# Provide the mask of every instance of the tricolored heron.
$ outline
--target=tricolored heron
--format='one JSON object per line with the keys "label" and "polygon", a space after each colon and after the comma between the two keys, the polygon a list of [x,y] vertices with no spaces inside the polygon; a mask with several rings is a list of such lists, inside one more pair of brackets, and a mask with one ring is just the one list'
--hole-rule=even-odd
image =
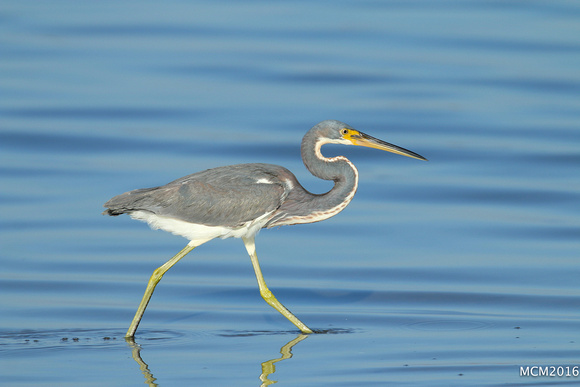
{"label": "tricolored heron", "polygon": [[290,171],[280,166],[260,163],[243,164],[213,168],[186,176],[159,187],[132,190],[106,201],[104,214],[115,216],[126,213],[135,219],[147,222],[154,229],[161,229],[191,240],[186,247],[153,272],[139,307],[126,334],[127,339],[133,337],[156,286],[167,271],[194,248],[217,237],[224,238],[234,237],[242,239],[250,256],[257,279],[260,293],[264,300],[282,314],[304,333],[314,333],[278,301],[267,287],[260,268],[255,247],[255,236],[260,229],[278,226],[317,222],[330,218],[344,209],[352,199],[357,189],[358,181],[358,172],[354,165],[344,156],[328,158],[321,154],[321,145],[329,144],[355,145],[379,149],[422,160],[427,160],[419,154],[372,137],[336,120],[326,120],[312,127],[302,139],[301,153],[304,164],[313,175],[322,179],[334,181],[334,187],[326,194],[314,194],[307,191]]}

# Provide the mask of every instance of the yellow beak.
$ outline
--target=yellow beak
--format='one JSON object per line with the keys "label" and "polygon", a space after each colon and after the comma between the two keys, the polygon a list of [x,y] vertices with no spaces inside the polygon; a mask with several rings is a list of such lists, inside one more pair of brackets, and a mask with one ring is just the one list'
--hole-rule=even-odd
{"label": "yellow beak", "polygon": [[378,139],[359,131],[351,130],[350,131],[348,138],[354,145],[361,146],[378,149],[421,160],[427,161],[427,159],[420,155],[414,152],[398,146]]}

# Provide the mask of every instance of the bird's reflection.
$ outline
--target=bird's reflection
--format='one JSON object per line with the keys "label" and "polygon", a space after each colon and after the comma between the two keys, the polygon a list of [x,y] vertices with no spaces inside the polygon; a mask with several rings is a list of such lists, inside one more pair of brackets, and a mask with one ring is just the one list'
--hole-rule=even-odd
{"label": "bird's reflection", "polygon": [[[275,363],[292,358],[292,348],[298,343],[309,336],[305,334],[299,334],[299,335],[282,346],[280,350],[281,357],[275,358],[270,360],[264,361],[261,365],[262,372],[259,378],[261,382],[261,387],[271,385],[278,382],[269,379],[269,377],[276,372]],[[154,376],[147,363],[141,358],[141,347],[137,344],[133,338],[127,337],[125,339],[132,352],[132,357],[139,367],[145,379],[146,384],[151,387],[159,387]]]}
{"label": "bird's reflection", "polygon": [[261,386],[267,386],[275,383],[278,381],[273,381],[268,378],[271,374],[275,373],[275,363],[284,360],[292,358],[292,349],[296,344],[305,339],[308,335],[303,334],[299,334],[298,336],[281,347],[280,351],[281,357],[273,359],[266,361],[261,364],[262,372],[260,376],[260,379],[262,382]]}
{"label": "bird's reflection", "polygon": [[148,364],[142,359],[140,354],[141,348],[135,341],[133,337],[126,337],[125,339],[131,349],[133,358],[137,363],[146,381],[145,383],[151,387],[158,387],[158,384],[154,382],[157,380],[153,375],[149,368]]}

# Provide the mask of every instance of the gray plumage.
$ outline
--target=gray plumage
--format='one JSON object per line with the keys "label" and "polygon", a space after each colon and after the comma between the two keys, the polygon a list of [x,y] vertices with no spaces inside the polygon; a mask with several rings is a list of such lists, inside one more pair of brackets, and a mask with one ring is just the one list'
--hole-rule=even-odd
{"label": "gray plumage", "polygon": [[[105,205],[108,209],[104,212],[109,215],[116,215],[138,211],[146,211],[162,216],[174,218],[191,223],[215,226],[238,227],[280,207],[289,193],[278,177],[282,175],[293,175],[286,169],[276,165],[253,163],[213,168],[183,177],[160,187],[139,189],[122,194],[111,199]],[[272,184],[256,183],[261,180],[273,182]]]}
{"label": "gray plumage", "polygon": [[313,175],[322,179],[334,181],[334,186],[329,192],[322,194],[313,194],[304,189],[293,174],[287,169],[277,165],[257,163],[243,164],[214,168],[183,177],[163,186],[136,190],[119,195],[106,202],[104,214],[115,216],[125,213],[147,212],[153,215],[199,225],[224,227],[233,229],[248,226],[249,222],[267,217],[261,226],[268,227],[320,221],[335,215],[344,209],[353,197],[358,185],[358,171],[344,155],[326,159],[320,152],[321,145],[332,143],[372,147],[424,160],[420,155],[362,133],[339,121],[327,120],[318,124],[308,131],[302,140],[301,153],[304,164]]}
{"label": "gray plumage", "polygon": [[145,211],[161,216],[182,220],[186,222],[211,226],[240,227],[248,222],[268,213],[272,213],[265,227],[311,222],[325,219],[315,219],[310,216],[314,213],[323,213],[341,204],[348,195],[352,195],[356,189],[356,169],[345,157],[338,157],[335,161],[320,160],[316,154],[322,144],[340,140],[340,129],[352,127],[337,121],[329,120],[322,122],[311,129],[303,138],[301,149],[303,161],[312,174],[325,180],[334,180],[335,186],[330,192],[321,195],[313,194],[304,189],[292,172],[280,166],[260,163],[241,164],[214,168],[182,177],[163,186],[135,190],[116,196],[105,203],[105,214],[114,216],[137,211]]}

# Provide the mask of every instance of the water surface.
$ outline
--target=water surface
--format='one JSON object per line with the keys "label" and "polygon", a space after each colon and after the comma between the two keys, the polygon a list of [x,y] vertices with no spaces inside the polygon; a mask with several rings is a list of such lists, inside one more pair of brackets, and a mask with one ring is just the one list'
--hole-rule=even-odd
{"label": "water surface", "polygon": [[[13,386],[266,385],[275,381],[282,386],[575,384],[579,377],[520,377],[520,366],[578,366],[580,311],[580,174],[580,7],[574,1],[500,2],[422,1],[306,2],[123,2],[13,1],[0,5],[0,239],[0,384]],[[374,136],[418,152],[431,161],[422,162],[374,150],[327,146],[325,155],[346,154],[359,168],[360,184],[356,198],[340,215],[321,223],[261,231],[256,243],[266,281],[277,297],[308,325],[325,333],[304,336],[260,299],[250,262],[240,240],[211,241],[195,250],[167,273],[156,290],[133,344],[123,338],[151,272],[183,247],[187,241],[124,217],[101,217],[102,203],[115,195],[136,188],[154,186],[212,166],[251,162],[277,163],[291,169],[308,189],[321,194],[332,186],[311,176],[300,161],[299,144],[304,132],[323,119],[339,119]]]}

